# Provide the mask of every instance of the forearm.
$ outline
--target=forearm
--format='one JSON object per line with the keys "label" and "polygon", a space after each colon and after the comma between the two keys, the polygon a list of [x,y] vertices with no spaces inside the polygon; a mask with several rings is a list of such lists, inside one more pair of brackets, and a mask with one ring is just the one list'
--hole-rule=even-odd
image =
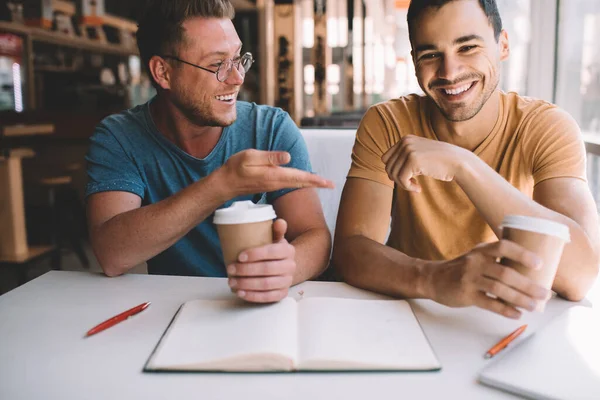
{"label": "forearm", "polygon": [[427,297],[426,283],[427,279],[426,272],[426,263],[422,260],[410,257],[392,248],[360,235],[338,239],[334,248],[333,263],[336,270],[341,276],[344,281],[353,286],[395,297],[408,298],[423,298]]}
{"label": "forearm", "polygon": [[210,176],[193,184],[174,195],[157,203],[119,214],[99,226],[90,228],[92,246],[102,268],[107,275],[112,276],[123,274],[136,265],[144,262],[170,247],[191,230],[209,216],[212,212],[226,201],[226,196],[219,186],[219,181]]}
{"label": "forearm", "polygon": [[291,243],[295,249],[295,260],[297,267],[293,279],[293,286],[318,276],[324,271],[328,264],[331,251],[331,236],[327,228],[314,228],[306,231],[294,239]]}
{"label": "forearm", "polygon": [[474,154],[468,160],[461,165],[460,171],[456,176],[456,182],[469,198],[482,217],[492,229],[498,238],[502,237],[500,226],[505,215],[511,214],[532,216],[559,221],[565,217],[540,205],[514,187],[500,175]]}
{"label": "forearm", "polygon": [[581,226],[571,218],[545,207],[519,191],[480,159],[475,156],[464,164],[456,178],[457,182],[484,219],[500,238],[501,233],[500,226],[505,215],[511,214],[524,215],[548,219],[567,225],[570,231],[571,241],[565,246],[553,288],[558,294],[569,299],[578,300],[583,297],[593,282],[598,270],[598,264],[595,246]]}

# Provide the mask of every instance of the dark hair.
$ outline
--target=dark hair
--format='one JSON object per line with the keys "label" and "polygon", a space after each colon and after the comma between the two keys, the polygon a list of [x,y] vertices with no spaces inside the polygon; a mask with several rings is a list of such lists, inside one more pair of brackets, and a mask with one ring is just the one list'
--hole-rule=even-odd
{"label": "dark hair", "polygon": [[[409,36],[412,42],[412,27],[417,18],[428,8],[433,8],[438,9],[450,2],[459,0],[411,0],[408,10],[407,19],[409,32]],[[496,0],[478,0],[480,5],[488,19],[489,23],[493,28],[496,41],[498,41],[502,28],[502,22],[497,5]]]}
{"label": "dark hair", "polygon": [[181,44],[185,43],[185,37],[182,25],[187,19],[195,17],[214,18],[224,18],[233,19],[235,15],[234,7],[229,0],[147,0],[140,16],[136,35],[138,47],[142,64],[147,69],[151,58],[155,55],[167,54],[176,52]]}

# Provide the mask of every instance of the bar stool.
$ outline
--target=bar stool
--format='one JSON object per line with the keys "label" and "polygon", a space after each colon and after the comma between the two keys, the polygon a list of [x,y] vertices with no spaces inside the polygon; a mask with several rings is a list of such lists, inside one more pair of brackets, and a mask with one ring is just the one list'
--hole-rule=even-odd
{"label": "bar stool", "polygon": [[27,236],[25,224],[25,213],[23,195],[21,167],[21,159],[34,156],[34,152],[29,149],[20,149],[0,148],[0,268],[7,267],[16,271],[19,285],[23,284],[27,281],[30,268],[42,259],[55,256],[57,249],[51,246],[29,246],[27,242]]}

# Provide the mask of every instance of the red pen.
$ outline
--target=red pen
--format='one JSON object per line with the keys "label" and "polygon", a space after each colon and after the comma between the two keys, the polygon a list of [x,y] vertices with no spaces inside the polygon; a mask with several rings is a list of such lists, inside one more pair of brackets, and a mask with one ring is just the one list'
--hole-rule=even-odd
{"label": "red pen", "polygon": [[151,303],[150,302],[146,302],[141,304],[119,314],[99,324],[91,329],[86,333],[86,337],[93,335],[111,327],[129,318],[130,317],[139,313],[146,309]]}
{"label": "red pen", "polygon": [[528,325],[523,325],[518,328],[514,331],[502,339],[495,345],[491,349],[487,351],[484,357],[487,359],[492,357],[505,348],[514,340],[520,335],[524,332]]}

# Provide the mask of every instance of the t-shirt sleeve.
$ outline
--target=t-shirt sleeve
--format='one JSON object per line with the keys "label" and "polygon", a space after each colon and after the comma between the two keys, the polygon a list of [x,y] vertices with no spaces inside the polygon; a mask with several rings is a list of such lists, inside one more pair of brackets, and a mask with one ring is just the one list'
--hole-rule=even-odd
{"label": "t-shirt sleeve", "polygon": [[[273,146],[271,150],[276,151],[287,151],[291,156],[291,162],[284,167],[294,168],[305,171],[312,172],[311,164],[307,147],[301,132],[291,118],[287,112],[280,111],[276,118],[274,126],[274,137]],[[267,193],[267,201],[271,204],[278,198],[297,189],[295,188],[290,188]]]}
{"label": "t-shirt sleeve", "polygon": [[524,147],[525,157],[532,157],[532,172],[535,185],[551,178],[568,177],[576,178],[586,181],[586,154],[585,145],[579,127],[573,118],[566,112],[555,106],[541,111],[530,120],[531,131],[528,135],[529,139]]}
{"label": "t-shirt sleeve", "polygon": [[85,194],[86,198],[91,195],[96,193],[108,191],[120,191],[133,193],[144,199],[145,185],[141,177],[137,166],[125,150],[115,135],[108,127],[105,123],[101,123],[96,129],[91,138],[90,148],[86,157],[88,181]]}
{"label": "t-shirt sleeve", "polygon": [[358,128],[352,154],[352,162],[348,177],[352,177],[363,178],[383,184],[393,188],[395,184],[389,178],[385,169],[385,165],[381,159],[383,155],[392,146],[387,134],[389,127],[386,126],[386,121],[375,106],[370,108],[364,115]]}

